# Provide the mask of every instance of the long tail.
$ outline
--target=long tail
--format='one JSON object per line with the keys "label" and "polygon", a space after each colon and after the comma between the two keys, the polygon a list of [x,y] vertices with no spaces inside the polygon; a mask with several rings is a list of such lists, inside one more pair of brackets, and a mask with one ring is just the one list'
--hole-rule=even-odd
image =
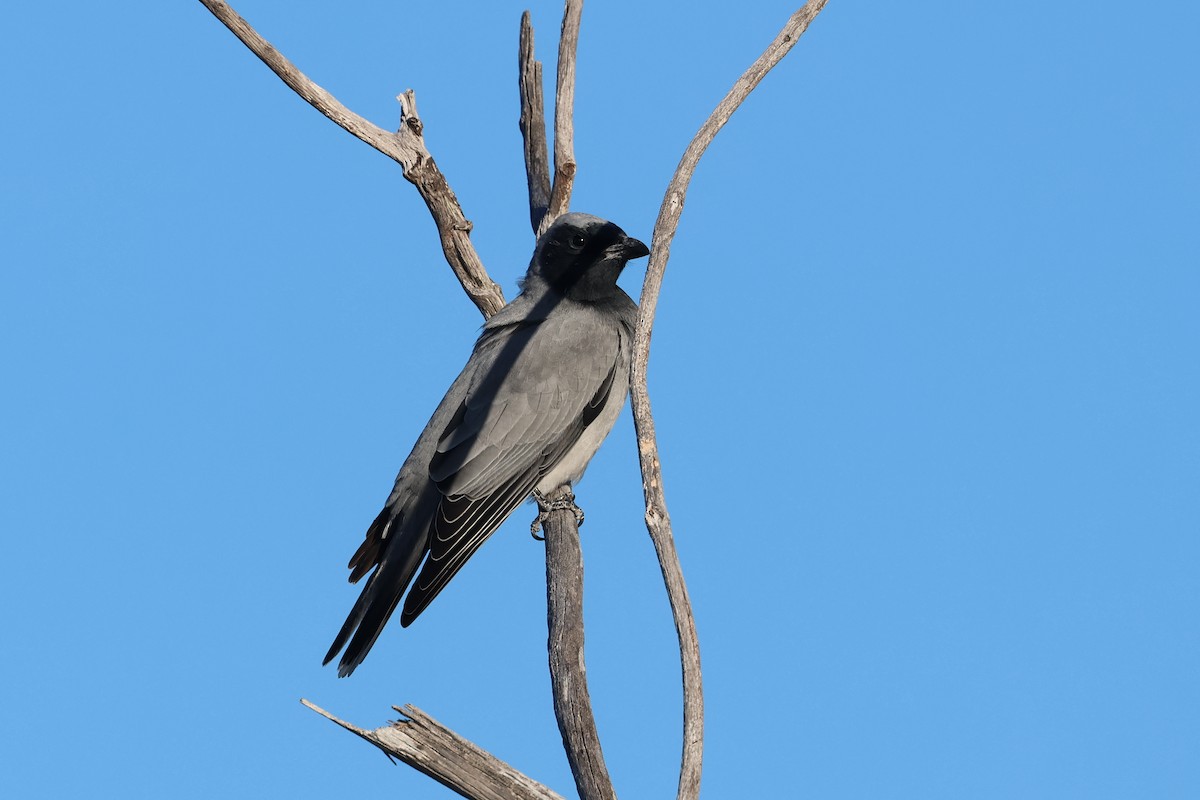
{"label": "long tail", "polygon": [[[323,660],[323,664],[328,664],[346,647],[338,666],[338,677],[348,677],[366,657],[395,609],[427,551],[427,534],[422,526],[398,525],[394,519],[389,526],[395,538],[387,545],[377,567],[371,576]],[[381,532],[381,538],[386,537],[386,530]]]}

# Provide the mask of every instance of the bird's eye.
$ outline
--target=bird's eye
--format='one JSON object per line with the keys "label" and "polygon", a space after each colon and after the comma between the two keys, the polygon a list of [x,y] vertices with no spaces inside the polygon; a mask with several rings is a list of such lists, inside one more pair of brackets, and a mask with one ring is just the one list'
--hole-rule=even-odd
{"label": "bird's eye", "polygon": [[582,249],[586,242],[585,237],[579,234],[574,234],[569,239],[570,246],[575,249]]}

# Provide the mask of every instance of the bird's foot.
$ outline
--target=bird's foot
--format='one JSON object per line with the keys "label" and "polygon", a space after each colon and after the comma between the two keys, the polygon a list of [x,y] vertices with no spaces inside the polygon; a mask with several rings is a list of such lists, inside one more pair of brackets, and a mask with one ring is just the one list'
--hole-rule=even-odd
{"label": "bird's foot", "polygon": [[531,525],[531,536],[538,541],[544,541],[545,537],[538,534],[543,525],[549,518],[551,512],[557,510],[569,510],[574,514],[577,526],[582,526],[585,518],[584,511],[575,504],[575,497],[570,487],[566,486],[561,489],[553,500],[535,489],[532,494],[539,508],[539,513]]}

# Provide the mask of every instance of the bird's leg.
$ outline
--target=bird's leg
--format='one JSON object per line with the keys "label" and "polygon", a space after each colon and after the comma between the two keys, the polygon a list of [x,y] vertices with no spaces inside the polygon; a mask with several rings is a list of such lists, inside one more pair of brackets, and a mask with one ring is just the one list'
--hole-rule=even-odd
{"label": "bird's leg", "polygon": [[548,519],[551,512],[555,510],[570,510],[574,515],[578,526],[582,525],[585,518],[583,510],[574,503],[575,497],[569,485],[565,485],[556,492],[556,496],[552,499],[535,489],[532,494],[539,508],[539,513],[531,525],[531,534],[535,540],[544,541],[544,537],[539,535],[539,531]]}

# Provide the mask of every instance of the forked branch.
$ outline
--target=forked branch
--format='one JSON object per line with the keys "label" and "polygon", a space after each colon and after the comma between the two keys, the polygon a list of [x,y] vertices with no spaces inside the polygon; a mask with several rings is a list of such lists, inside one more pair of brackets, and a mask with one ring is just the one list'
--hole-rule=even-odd
{"label": "forked branch", "polygon": [[522,111],[520,121],[523,136],[532,228],[536,237],[540,237],[554,220],[568,212],[577,168],[573,146],[573,117],[577,47],[584,0],[566,0],[559,45],[555,102],[554,159],[554,177],[551,185],[546,140],[541,63],[534,58],[534,33],[528,10],[522,15],[519,54],[519,81]]}
{"label": "forked branch", "polygon": [[260,35],[226,3],[219,0],[199,0],[216,17],[298,95],[342,128],[401,165],[405,178],[415,186],[426,204],[437,227],[445,257],[469,297],[487,318],[505,305],[503,292],[487,273],[469,238],[472,225],[466,218],[454,193],[425,145],[422,123],[417,113],[414,93],[410,89],[401,96],[401,125],[395,133],[382,129],[352,111],[310,79]]}
{"label": "forked branch", "polygon": [[[641,298],[631,369],[631,393],[646,505],[646,523],[660,562],[679,638],[684,695],[683,746],[678,800],[695,800],[699,793],[703,740],[703,703],[698,642],[690,604],[671,531],[646,381],[652,326],[665,269],[690,180],[705,149],[742,101],[786,54],[825,5],[827,0],[809,0],[727,94],[688,146],[669,184],[654,228],[650,259]],[[199,0],[293,90],[332,121],[400,164],[406,179],[415,184],[436,222],[446,258],[468,295],[486,318],[504,306],[503,293],[487,274],[469,239],[471,225],[424,143],[423,128],[411,89],[401,96],[401,126],[395,133],[379,128],[353,112],[304,75],[221,0]],[[555,685],[556,711],[578,787],[584,800],[613,797],[588,703],[582,656],[582,626],[580,565],[577,583],[570,567],[555,566],[577,560],[578,534],[565,512],[554,512],[547,521],[548,573],[552,681]],[[550,184],[540,63],[533,59],[533,32],[527,13],[522,20],[520,55],[521,126],[524,137],[532,227],[539,235],[568,208],[576,169],[573,150],[573,115],[575,58],[583,0],[566,0],[559,52],[555,114],[554,181]],[[305,701],[308,706],[467,797],[553,800],[560,797],[409,706],[396,709],[408,718],[390,727],[368,731],[338,720]],[[573,627],[579,629],[578,643],[569,634]],[[561,683],[564,702],[557,702]],[[556,658],[570,649],[568,659]]]}
{"label": "forked branch", "polygon": [[[546,533],[547,610],[549,637],[548,651],[554,709],[565,750],[581,800],[615,800],[615,793],[603,757],[588,688],[584,656],[583,567],[577,520],[568,511],[542,509]],[[575,78],[575,58],[583,0],[565,0],[557,75],[554,145],[556,171],[552,190],[547,163],[541,65],[534,57],[534,32],[528,11],[522,17],[519,50],[519,80],[521,99],[521,127],[524,143],[531,221],[535,235],[540,236],[556,218],[568,211],[575,171],[572,116]],[[557,488],[552,498],[574,501],[569,485]]]}
{"label": "forked branch", "polygon": [[671,244],[683,209],[686,191],[702,154],[741,103],[766,75],[789,51],[823,7],[827,0],[809,0],[788,22],[764,52],[738,80],[701,127],[686,149],[668,186],[654,228],[649,262],[642,292],[631,367],[631,399],[643,479],[647,528],[654,544],[670,600],[680,646],[684,699],[683,742],[677,800],[694,800],[699,796],[703,745],[703,699],[699,648],[693,613],[674,542],[663,490],[663,481],[646,379],[653,322]]}

